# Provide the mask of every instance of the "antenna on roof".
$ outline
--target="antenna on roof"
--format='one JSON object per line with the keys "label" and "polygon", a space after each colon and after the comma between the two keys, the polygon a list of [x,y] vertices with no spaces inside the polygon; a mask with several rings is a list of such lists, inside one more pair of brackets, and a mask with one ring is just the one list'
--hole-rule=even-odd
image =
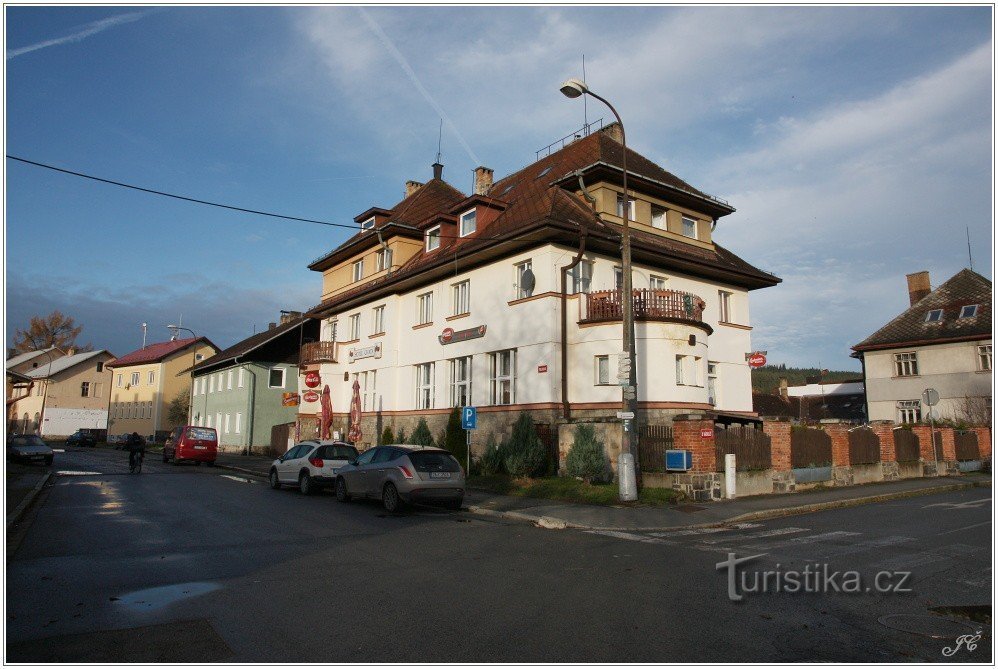
{"label": "antenna on roof", "polygon": [[[586,135],[589,135],[588,128],[587,105],[587,96],[583,95],[584,109],[584,126],[583,126],[586,130]],[[582,64],[583,82],[585,85],[586,79],[585,56],[583,52],[582,57]]]}
{"label": "antenna on roof", "polygon": [[438,134],[438,150],[436,156],[436,163],[440,163],[441,159],[442,132],[443,119],[441,117],[440,124]]}
{"label": "antenna on roof", "polygon": [[970,265],[970,270],[973,271],[973,262],[972,258],[970,238],[969,231],[969,224],[966,227],[967,236],[968,252],[969,261]]}
{"label": "antenna on roof", "polygon": [[142,343],[142,349],[146,348],[146,346],[147,322],[144,322],[141,324],[143,336]]}

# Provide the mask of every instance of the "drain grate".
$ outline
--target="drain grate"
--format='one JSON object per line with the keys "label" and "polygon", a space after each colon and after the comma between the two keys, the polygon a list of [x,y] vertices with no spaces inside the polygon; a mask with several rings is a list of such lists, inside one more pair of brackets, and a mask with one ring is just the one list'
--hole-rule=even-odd
{"label": "drain grate", "polygon": [[935,616],[912,614],[894,614],[880,617],[877,622],[889,628],[935,639],[955,639],[963,635],[979,633],[979,628],[965,622]]}

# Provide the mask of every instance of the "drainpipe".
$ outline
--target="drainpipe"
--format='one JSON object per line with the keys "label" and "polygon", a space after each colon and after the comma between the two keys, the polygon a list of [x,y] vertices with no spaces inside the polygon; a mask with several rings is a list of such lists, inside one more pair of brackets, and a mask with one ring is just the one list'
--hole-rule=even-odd
{"label": "drainpipe", "polygon": [[[561,305],[561,350],[562,404],[563,416],[566,420],[571,418],[571,412],[569,400],[569,373],[567,343],[567,274],[581,262],[585,250],[586,236],[586,230],[580,226],[580,235],[579,250],[571,263],[561,267],[561,293],[560,297]],[[576,171],[579,185],[584,197],[595,208],[596,200],[586,189],[583,180],[581,171]]]}

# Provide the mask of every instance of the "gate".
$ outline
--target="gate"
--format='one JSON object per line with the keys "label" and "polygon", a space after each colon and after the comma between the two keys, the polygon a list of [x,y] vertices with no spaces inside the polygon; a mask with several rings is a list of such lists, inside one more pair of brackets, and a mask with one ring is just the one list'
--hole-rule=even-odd
{"label": "gate", "polygon": [[665,472],[665,451],[673,448],[673,428],[668,425],[642,425],[639,429],[639,465],[642,472]]}
{"label": "gate", "polygon": [[755,429],[751,426],[739,425],[731,425],[727,426],[715,425],[714,431],[716,460],[715,467],[716,471],[724,471],[725,454],[734,454],[736,458],[736,467],[737,471],[762,470],[771,469],[771,438],[761,430]]}
{"label": "gate", "polygon": [[977,434],[972,431],[954,431],[956,458],[959,461],[965,461],[980,460],[980,455]]}
{"label": "gate", "polygon": [[557,474],[560,467],[560,456],[558,446],[557,430],[553,430],[551,424],[541,423],[534,424],[536,434],[543,445],[547,454],[547,461],[545,470],[545,474],[549,476]]}
{"label": "gate", "polygon": [[279,457],[287,452],[289,440],[293,435],[295,423],[287,423],[272,426],[270,444],[268,448],[267,455],[271,455],[275,457]]}
{"label": "gate", "polygon": [[918,437],[912,430],[901,428],[894,430],[896,457],[898,462],[914,462],[920,460],[920,445]]}
{"label": "gate", "polygon": [[851,465],[862,464],[868,464],[879,462],[881,458],[879,437],[869,428],[865,427],[862,427],[849,430],[849,460]]}
{"label": "gate", "polygon": [[830,467],[832,462],[832,455],[831,438],[822,429],[799,427],[794,426],[791,433],[791,460],[793,469],[820,467],[818,468]]}

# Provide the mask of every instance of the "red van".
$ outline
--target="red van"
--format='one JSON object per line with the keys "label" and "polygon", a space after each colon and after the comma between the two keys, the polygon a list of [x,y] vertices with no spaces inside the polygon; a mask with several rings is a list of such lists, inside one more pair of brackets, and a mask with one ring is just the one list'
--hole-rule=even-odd
{"label": "red van", "polygon": [[214,465],[217,456],[218,444],[216,430],[210,427],[189,425],[175,428],[164,444],[163,455],[163,462],[195,461],[199,466],[201,462],[206,462],[210,465]]}

